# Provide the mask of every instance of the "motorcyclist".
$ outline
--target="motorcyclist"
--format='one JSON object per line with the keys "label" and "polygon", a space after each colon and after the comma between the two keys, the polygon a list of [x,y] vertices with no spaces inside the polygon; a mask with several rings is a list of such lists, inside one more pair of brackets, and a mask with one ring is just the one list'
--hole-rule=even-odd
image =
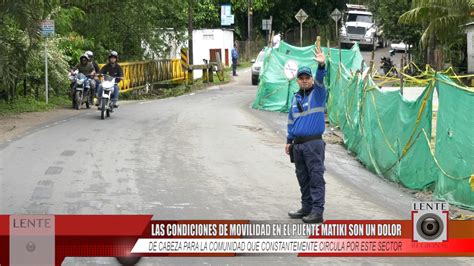
{"label": "motorcyclist", "polygon": [[[120,65],[117,63],[118,59],[118,54],[116,51],[112,51],[109,55],[108,57],[109,61],[106,65],[104,65],[100,71],[101,74],[105,74],[117,78],[115,79],[116,83],[114,87],[114,91],[112,95],[112,102],[114,107],[118,107],[118,102],[119,92],[118,83],[123,76],[123,71]],[[98,94],[98,100],[99,98],[98,105],[100,109],[100,102],[103,89],[101,85],[99,85]]]}
{"label": "motorcyclist", "polygon": [[383,74],[386,75],[393,76],[391,75],[396,75],[396,70],[394,67],[393,61],[388,57],[381,57],[380,66],[383,71]]}
{"label": "motorcyclist", "polygon": [[[87,76],[88,77],[93,77],[96,73],[96,72],[91,62],[89,62],[89,59],[87,55],[83,54],[80,58],[80,62],[74,67],[72,68],[71,73],[71,74],[76,70],[78,70],[78,72],[83,74]],[[75,83],[71,84],[71,95],[75,94],[74,93],[74,84]],[[95,86],[93,85],[95,84],[91,84],[91,87]]]}
{"label": "motorcyclist", "polygon": [[90,61],[94,67],[94,68],[97,74],[98,72],[99,74],[100,69],[97,63],[94,59],[94,55],[92,51],[86,51],[85,54],[89,59],[89,63]]}

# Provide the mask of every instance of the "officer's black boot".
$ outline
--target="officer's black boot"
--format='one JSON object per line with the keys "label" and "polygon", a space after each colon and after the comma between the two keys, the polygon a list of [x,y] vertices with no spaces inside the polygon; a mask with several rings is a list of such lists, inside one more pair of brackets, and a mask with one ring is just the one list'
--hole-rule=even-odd
{"label": "officer's black boot", "polygon": [[308,223],[323,223],[324,219],[322,214],[315,213],[311,213],[303,217],[302,218],[303,222]]}
{"label": "officer's black boot", "polygon": [[302,209],[300,209],[296,211],[292,211],[288,212],[289,217],[293,219],[300,219],[309,214],[309,212],[306,212]]}

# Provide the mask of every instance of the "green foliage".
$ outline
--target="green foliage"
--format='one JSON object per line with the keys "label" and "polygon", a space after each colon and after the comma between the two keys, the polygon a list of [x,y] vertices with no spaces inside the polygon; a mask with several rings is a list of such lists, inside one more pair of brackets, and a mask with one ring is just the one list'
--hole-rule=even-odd
{"label": "green foliage", "polygon": [[406,12],[401,15],[399,21],[406,24],[425,25],[423,33],[421,37],[420,42],[423,46],[427,46],[430,39],[433,38],[443,44],[449,44],[452,40],[457,38],[463,33],[460,29],[461,26],[472,20],[470,14],[473,11],[474,5],[473,1],[469,0],[413,0],[412,5],[412,9]]}
{"label": "green foliage", "polygon": [[54,97],[50,98],[47,105],[44,100],[39,101],[35,99],[35,97],[30,95],[30,96],[23,97],[18,99],[12,103],[8,103],[0,99],[0,115],[11,114],[15,113],[32,112],[47,111],[59,107],[64,107],[72,105],[70,99],[64,96],[60,97]]}
{"label": "green foliage", "polygon": [[410,9],[412,0],[370,0],[369,5],[370,10],[372,11],[376,20],[379,25],[382,25],[383,29],[384,37],[391,40],[399,40],[412,45],[417,46],[422,30],[421,25],[410,25],[399,23],[399,17]]}

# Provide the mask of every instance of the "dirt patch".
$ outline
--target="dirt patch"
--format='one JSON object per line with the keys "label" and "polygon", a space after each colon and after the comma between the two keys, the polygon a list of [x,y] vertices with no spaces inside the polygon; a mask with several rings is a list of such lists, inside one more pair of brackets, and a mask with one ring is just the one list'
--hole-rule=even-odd
{"label": "dirt patch", "polygon": [[72,110],[72,109],[61,108],[45,112],[38,112],[15,114],[0,115],[0,142],[3,142],[14,139],[25,134],[28,130],[46,123],[59,120],[64,119],[78,115],[83,111]]}
{"label": "dirt patch", "polygon": [[343,139],[338,135],[334,132],[331,131],[327,132],[323,135],[323,139],[326,143],[333,144],[343,144]]}

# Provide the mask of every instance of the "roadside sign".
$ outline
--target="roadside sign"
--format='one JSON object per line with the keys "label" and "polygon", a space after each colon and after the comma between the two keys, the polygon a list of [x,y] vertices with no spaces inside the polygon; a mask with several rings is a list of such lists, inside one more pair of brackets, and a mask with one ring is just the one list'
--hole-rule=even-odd
{"label": "roadside sign", "polygon": [[186,70],[189,69],[188,53],[188,49],[186,48],[181,48],[180,52],[181,58],[181,63],[182,67]]}
{"label": "roadside sign", "polygon": [[293,80],[295,78],[297,74],[298,66],[297,62],[291,59],[285,63],[284,69],[284,73],[286,77],[289,81]]}
{"label": "roadside sign", "polygon": [[262,22],[262,30],[271,30],[271,26],[272,22],[271,19],[263,19]]}
{"label": "roadside sign", "polygon": [[49,37],[49,36],[54,34],[55,32],[55,25],[54,20],[43,20],[40,25],[41,31],[43,37]]}
{"label": "roadside sign", "polygon": [[229,4],[225,4],[221,5],[221,26],[231,26],[233,23],[234,25],[234,15],[231,14],[231,5]]}
{"label": "roadside sign", "polygon": [[295,18],[299,21],[297,22],[302,23],[308,18],[308,16],[304,10],[302,9],[300,9],[296,15],[295,14]]}
{"label": "roadside sign", "polygon": [[340,20],[342,16],[342,14],[336,7],[330,15],[332,19],[336,22]]}
{"label": "roadside sign", "polygon": [[[42,36],[47,38],[55,33],[55,25],[54,20],[42,20],[40,23],[41,32]],[[45,47],[45,57],[44,62],[45,60],[45,96],[46,104],[48,104],[49,83],[48,80],[48,42],[46,38]]]}
{"label": "roadside sign", "polygon": [[308,16],[304,10],[302,9],[300,9],[296,15],[295,16],[295,17],[298,21],[300,24],[300,46],[302,46],[303,33],[303,29],[302,26],[304,22],[308,17]]}

